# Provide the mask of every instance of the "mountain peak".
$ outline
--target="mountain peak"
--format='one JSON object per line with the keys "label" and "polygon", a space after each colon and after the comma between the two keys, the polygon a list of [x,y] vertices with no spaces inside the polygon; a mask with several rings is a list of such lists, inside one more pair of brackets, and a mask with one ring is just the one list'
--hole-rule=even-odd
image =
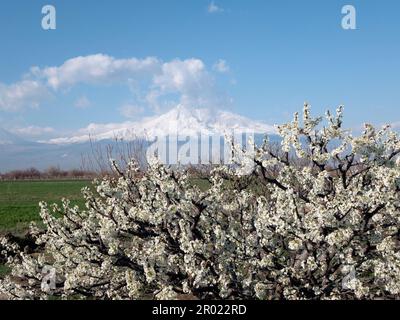
{"label": "mountain peak", "polygon": [[64,144],[81,142],[85,142],[89,140],[89,135],[97,140],[101,140],[117,138],[128,140],[133,140],[139,137],[150,138],[172,135],[194,136],[200,133],[206,135],[219,135],[223,136],[233,130],[240,132],[251,132],[259,134],[268,134],[275,133],[275,128],[272,126],[259,121],[252,120],[243,116],[227,111],[207,109],[192,109],[181,104],[161,115],[145,118],[140,121],[133,121],[121,123],[107,124],[92,124],[85,129],[85,134],[73,137],[53,139],[47,142],[57,144]]}

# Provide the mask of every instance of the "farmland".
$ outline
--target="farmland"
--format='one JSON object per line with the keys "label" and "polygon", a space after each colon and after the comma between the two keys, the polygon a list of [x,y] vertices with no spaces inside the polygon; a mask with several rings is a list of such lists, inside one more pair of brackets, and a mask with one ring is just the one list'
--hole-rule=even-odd
{"label": "farmland", "polygon": [[62,198],[70,199],[72,204],[81,206],[85,203],[79,191],[85,186],[90,185],[90,181],[57,180],[51,181],[4,181],[0,182],[0,235],[11,232],[15,234],[23,234],[28,228],[30,221],[40,221],[39,210],[39,202],[44,201],[51,203],[59,203]]}
{"label": "farmland", "polygon": [[[63,197],[70,199],[72,204],[82,206],[84,205],[84,201],[80,192],[81,188],[90,185],[90,181],[72,180],[68,181],[64,180],[42,181],[0,181],[0,235],[10,233],[17,235],[22,235],[27,231],[31,221],[40,222],[39,209],[39,202],[44,201],[51,203],[59,203]],[[9,269],[4,265],[0,263],[0,277],[9,272]]]}

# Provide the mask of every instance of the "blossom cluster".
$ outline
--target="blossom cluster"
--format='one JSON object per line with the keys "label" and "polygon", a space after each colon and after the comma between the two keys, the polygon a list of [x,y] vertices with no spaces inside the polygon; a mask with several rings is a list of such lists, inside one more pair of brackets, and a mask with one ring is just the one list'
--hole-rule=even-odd
{"label": "blossom cluster", "polygon": [[82,190],[86,203],[84,211],[64,200],[62,206],[41,204],[41,216],[46,227],[45,231],[32,227],[32,233],[44,250],[34,255],[27,254],[3,240],[2,244],[14,252],[7,259],[13,273],[0,281],[0,291],[15,299],[48,299],[49,293],[42,290],[43,268],[50,266],[55,269],[56,284],[50,295],[63,297],[87,297],[101,299],[183,299],[187,298],[210,299],[388,299],[400,297],[400,163],[398,159],[400,139],[388,126],[378,130],[367,124],[361,136],[355,137],[343,128],[343,108],[339,106],[336,115],[326,113],[326,120],[312,117],[306,103],[302,119],[296,113],[293,121],[278,127],[282,142],[280,148],[274,148],[267,139],[249,155],[244,152],[237,166],[215,166],[207,179],[210,186],[203,191],[194,183],[187,172],[152,162],[144,173],[133,160],[123,172],[115,165],[116,176],[93,182],[96,189],[86,188]]}

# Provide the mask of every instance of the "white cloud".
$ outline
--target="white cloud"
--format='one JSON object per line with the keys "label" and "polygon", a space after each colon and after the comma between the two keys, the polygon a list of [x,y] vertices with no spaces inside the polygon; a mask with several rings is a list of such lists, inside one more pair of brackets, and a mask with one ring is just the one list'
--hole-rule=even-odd
{"label": "white cloud", "polygon": [[77,108],[81,109],[85,109],[91,106],[91,101],[85,96],[81,96],[75,101],[74,106]]}
{"label": "white cloud", "polygon": [[163,91],[174,90],[184,92],[182,91],[187,91],[190,87],[202,85],[202,81],[206,75],[204,63],[198,59],[189,59],[187,60],[176,60],[163,64],[162,69],[161,75],[155,77],[154,84],[158,86]]}
{"label": "white cloud", "polygon": [[0,110],[7,111],[18,111],[25,108],[37,108],[43,100],[47,99],[50,95],[46,87],[42,85],[39,81],[31,80],[23,80],[10,85],[0,84]]}
{"label": "white cloud", "polygon": [[51,127],[30,126],[29,126],[28,127],[18,128],[17,128],[11,131],[19,135],[30,137],[34,137],[41,136],[45,134],[50,134],[55,132],[55,129]]}
{"label": "white cloud", "polygon": [[[154,77],[152,90],[147,95],[146,99],[150,106],[155,110],[162,110],[178,104],[193,108],[202,108],[227,107],[227,102],[226,97],[218,90],[215,84],[214,78],[210,75],[202,61],[198,59],[188,59],[186,60],[175,60],[163,64],[161,74]],[[172,98],[174,94],[178,96],[178,100]]]}
{"label": "white cloud", "polygon": [[143,107],[135,105],[127,104],[125,104],[119,108],[120,114],[127,118],[133,119],[138,117],[140,115],[145,111]]}
{"label": "white cloud", "polygon": [[218,72],[222,73],[226,73],[230,71],[230,68],[226,61],[222,59],[220,59],[213,65],[213,69]]}
{"label": "white cloud", "polygon": [[[193,58],[184,60],[176,59],[165,62],[153,57],[139,59],[134,57],[126,59],[119,59],[103,54],[76,57],[66,61],[59,66],[52,66],[43,68],[32,67],[27,78],[33,80],[25,80],[9,86],[0,86],[0,109],[7,110],[18,110],[25,106],[38,106],[51,90],[55,94],[60,91],[68,94],[68,89],[84,84],[93,86],[106,85],[125,85],[132,93],[131,106],[119,110],[126,116],[131,117],[140,110],[132,105],[150,109],[154,112],[160,112],[180,104],[191,108],[227,107],[229,100],[218,90],[213,77],[208,71],[202,60]],[[74,103],[75,107],[82,108],[88,107],[92,103],[83,95]],[[229,69],[225,61],[220,60],[215,67],[221,72],[225,72]]]}
{"label": "white cloud", "polygon": [[[168,62],[164,62],[154,57],[149,57],[142,59],[133,58],[125,59],[118,59],[102,54],[83,56],[70,59],[64,62],[61,66],[49,67],[42,69],[36,67],[31,69],[31,74],[43,79],[49,86],[55,90],[62,88],[69,88],[82,83],[96,85],[118,83],[123,83],[131,90],[135,98],[134,105],[146,106],[155,111],[165,110],[180,103],[192,107],[204,107],[211,104],[215,104],[217,94],[214,81],[211,75],[207,72],[206,67],[200,59],[176,59]],[[221,70],[228,67],[222,62],[219,66]],[[78,105],[87,105],[83,99]]]}
{"label": "white cloud", "polygon": [[124,82],[132,77],[145,76],[153,73],[160,67],[160,63],[156,58],[150,57],[143,59],[132,58],[128,59],[116,59],[110,56],[102,54],[94,54],[96,55],[81,56],[70,59],[64,62],[61,66],[55,67],[47,67],[43,69],[37,67],[31,68],[31,73],[39,77],[45,78],[49,86],[55,90],[62,88],[68,88],[80,83],[95,84],[102,84],[116,82]]}
{"label": "white cloud", "polygon": [[224,11],[224,9],[218,6],[213,2],[215,1],[213,1],[208,5],[207,9],[209,13],[219,13]]}

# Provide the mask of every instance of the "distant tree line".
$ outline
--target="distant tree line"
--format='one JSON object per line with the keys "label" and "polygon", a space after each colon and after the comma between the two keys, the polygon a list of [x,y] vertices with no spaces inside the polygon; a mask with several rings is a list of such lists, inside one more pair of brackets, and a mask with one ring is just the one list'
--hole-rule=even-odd
{"label": "distant tree line", "polygon": [[79,169],[62,170],[62,169],[58,167],[53,166],[41,171],[36,168],[32,167],[27,169],[17,170],[13,170],[8,172],[2,173],[0,171],[0,180],[30,180],[53,179],[91,179],[98,175],[98,173],[89,170]]}

